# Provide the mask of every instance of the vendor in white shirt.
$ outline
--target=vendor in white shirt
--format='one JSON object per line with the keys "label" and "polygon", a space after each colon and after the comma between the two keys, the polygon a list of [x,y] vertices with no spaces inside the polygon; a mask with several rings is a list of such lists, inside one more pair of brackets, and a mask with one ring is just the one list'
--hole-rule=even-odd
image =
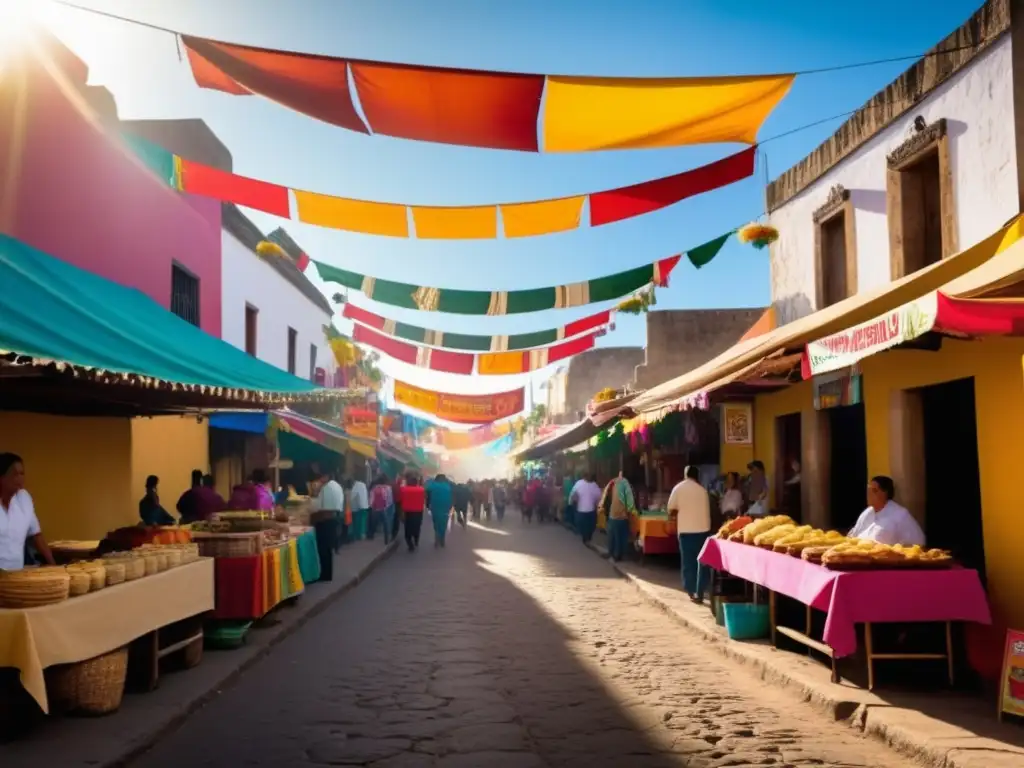
{"label": "vendor in white shirt", "polygon": [[860,516],[856,524],[848,535],[853,538],[873,541],[888,545],[925,545],[925,536],[920,526],[907,509],[893,500],[895,493],[894,481],[889,477],[880,475],[872,478],[869,484],[867,493],[869,506]]}
{"label": "vendor in white shirt", "polygon": [[24,488],[25,473],[22,459],[14,453],[1,453],[0,458],[0,570],[20,570],[25,567],[25,544],[30,541],[42,558],[50,565],[54,564],[53,556],[42,534],[31,496]]}

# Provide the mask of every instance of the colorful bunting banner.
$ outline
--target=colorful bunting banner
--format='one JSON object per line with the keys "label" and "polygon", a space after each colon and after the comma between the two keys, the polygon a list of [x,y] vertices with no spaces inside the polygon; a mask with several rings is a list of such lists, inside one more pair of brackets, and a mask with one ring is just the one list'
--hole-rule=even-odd
{"label": "colorful bunting banner", "polygon": [[[195,81],[201,87],[235,95],[258,95],[306,115],[352,131],[454,145],[525,151],[570,152],[661,147],[722,142],[755,143],[759,127],[790,89],[795,75],[684,78],[624,78],[551,76],[451,69],[353,60],[257,48],[180,35]],[[350,79],[358,96],[365,122],[356,111]]]}
{"label": "colorful bunting banner", "polygon": [[350,303],[345,303],[342,316],[387,335],[418,344],[460,350],[483,352],[501,352],[521,350],[544,346],[589,332],[603,332],[612,327],[614,312],[610,310],[603,311],[554,329],[521,334],[503,336],[499,335],[489,336],[443,332],[406,324],[377,315]]}
{"label": "colorful bunting banner", "polygon": [[484,395],[464,395],[438,392],[419,388],[396,379],[394,385],[394,394],[395,402],[435,416],[440,419],[451,422],[484,424],[500,420],[518,414],[524,409],[525,397],[525,388],[499,393]]}
{"label": "colorful bunting banner", "polygon": [[[754,146],[695,169],[633,185],[560,199],[467,206],[438,207],[351,199],[295,189],[213,168],[178,156],[142,138],[124,134],[129,148],[144,162],[179,191],[241,205],[289,219],[328,228],[382,236],[428,239],[496,239],[501,231],[505,238],[529,237],[579,229],[584,202],[589,199],[589,227],[598,227],[650,213],[753,176],[757,151]],[[294,217],[290,196],[295,198]]]}
{"label": "colorful bunting banner", "polygon": [[379,279],[311,260],[316,266],[322,280],[360,291],[375,301],[408,309],[470,315],[505,315],[581,306],[620,298],[650,284],[666,287],[670,273],[680,261],[680,254],[659,261],[607,276],[573,284],[512,291],[481,291],[432,288]]}
{"label": "colorful bunting banner", "polygon": [[509,434],[514,428],[513,420],[499,423],[490,424],[467,431],[456,431],[443,428],[438,429],[434,432],[433,439],[447,450],[463,450],[480,446],[486,444]]}
{"label": "colorful bunting banner", "polygon": [[365,344],[397,360],[426,369],[453,374],[470,375],[475,371],[481,375],[509,375],[530,372],[589,350],[595,346],[597,334],[580,336],[560,344],[532,350],[479,354],[449,351],[403,342],[356,323],[353,330],[353,339],[356,343]]}

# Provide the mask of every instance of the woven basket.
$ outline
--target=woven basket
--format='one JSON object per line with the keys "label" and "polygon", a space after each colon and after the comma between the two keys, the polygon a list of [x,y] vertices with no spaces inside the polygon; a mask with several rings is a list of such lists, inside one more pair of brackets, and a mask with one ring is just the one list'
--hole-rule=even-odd
{"label": "woven basket", "polygon": [[90,561],[81,564],[80,568],[90,575],[90,591],[96,591],[102,589],[106,586],[106,569],[102,562]]}
{"label": "woven basket", "polygon": [[123,696],[127,671],[128,657],[128,648],[121,648],[110,653],[82,662],[52,667],[45,671],[49,698],[54,708],[67,712],[75,712],[88,715],[104,715],[115,711],[120,707]]}
{"label": "woven basket", "polygon": [[205,557],[242,557],[255,555],[260,552],[262,540],[262,532],[247,534],[232,534],[209,536],[205,536],[197,540],[200,554]]}
{"label": "woven basket", "polygon": [[183,562],[184,555],[182,550],[172,547],[165,547],[165,553],[167,560],[168,568],[174,568],[180,566]]}
{"label": "woven basket", "polygon": [[167,553],[161,549],[156,552],[155,555],[157,562],[157,568],[158,572],[163,572],[167,570],[169,566]]}
{"label": "woven basket", "polygon": [[70,578],[69,585],[69,596],[72,597],[84,595],[90,591],[91,580],[89,574],[80,568],[69,568],[68,573]]}
{"label": "woven basket", "polygon": [[108,587],[123,583],[126,579],[127,575],[127,564],[122,561],[110,561],[104,563],[105,568],[106,586]]}
{"label": "woven basket", "polygon": [[19,571],[0,572],[0,607],[16,609],[32,608],[62,602],[68,598],[70,587],[70,576],[64,566],[28,568]]}
{"label": "woven basket", "polygon": [[158,559],[155,553],[150,553],[148,552],[140,558],[144,561],[144,575],[147,576],[155,575],[159,572]]}

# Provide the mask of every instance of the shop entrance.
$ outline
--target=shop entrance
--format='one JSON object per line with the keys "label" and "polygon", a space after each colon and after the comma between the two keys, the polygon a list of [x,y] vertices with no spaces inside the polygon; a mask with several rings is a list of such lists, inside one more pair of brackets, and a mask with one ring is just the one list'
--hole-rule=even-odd
{"label": "shop entrance", "polygon": [[868,480],[867,455],[867,443],[864,404],[857,404],[828,408],[830,455],[829,488],[829,519],[831,527],[844,533],[854,526],[859,516],[867,506],[866,491]]}
{"label": "shop entrance", "polygon": [[776,419],[776,443],[774,488],[779,489],[775,496],[779,512],[791,516],[795,521],[801,522],[801,472],[800,463],[802,458],[801,413],[793,413],[780,416]]}
{"label": "shop entrance", "polygon": [[927,546],[950,550],[959,562],[970,568],[976,568],[984,580],[985,568],[979,462],[978,458],[974,379],[966,378],[918,389],[921,398],[924,448],[925,532]]}

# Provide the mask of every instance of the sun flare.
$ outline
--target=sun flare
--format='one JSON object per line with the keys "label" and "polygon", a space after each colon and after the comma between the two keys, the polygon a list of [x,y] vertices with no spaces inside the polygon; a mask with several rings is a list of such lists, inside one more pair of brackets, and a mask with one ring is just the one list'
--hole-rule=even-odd
{"label": "sun flare", "polygon": [[32,30],[36,19],[36,11],[37,3],[32,0],[0,0],[0,61],[11,58],[21,53],[31,37]]}

